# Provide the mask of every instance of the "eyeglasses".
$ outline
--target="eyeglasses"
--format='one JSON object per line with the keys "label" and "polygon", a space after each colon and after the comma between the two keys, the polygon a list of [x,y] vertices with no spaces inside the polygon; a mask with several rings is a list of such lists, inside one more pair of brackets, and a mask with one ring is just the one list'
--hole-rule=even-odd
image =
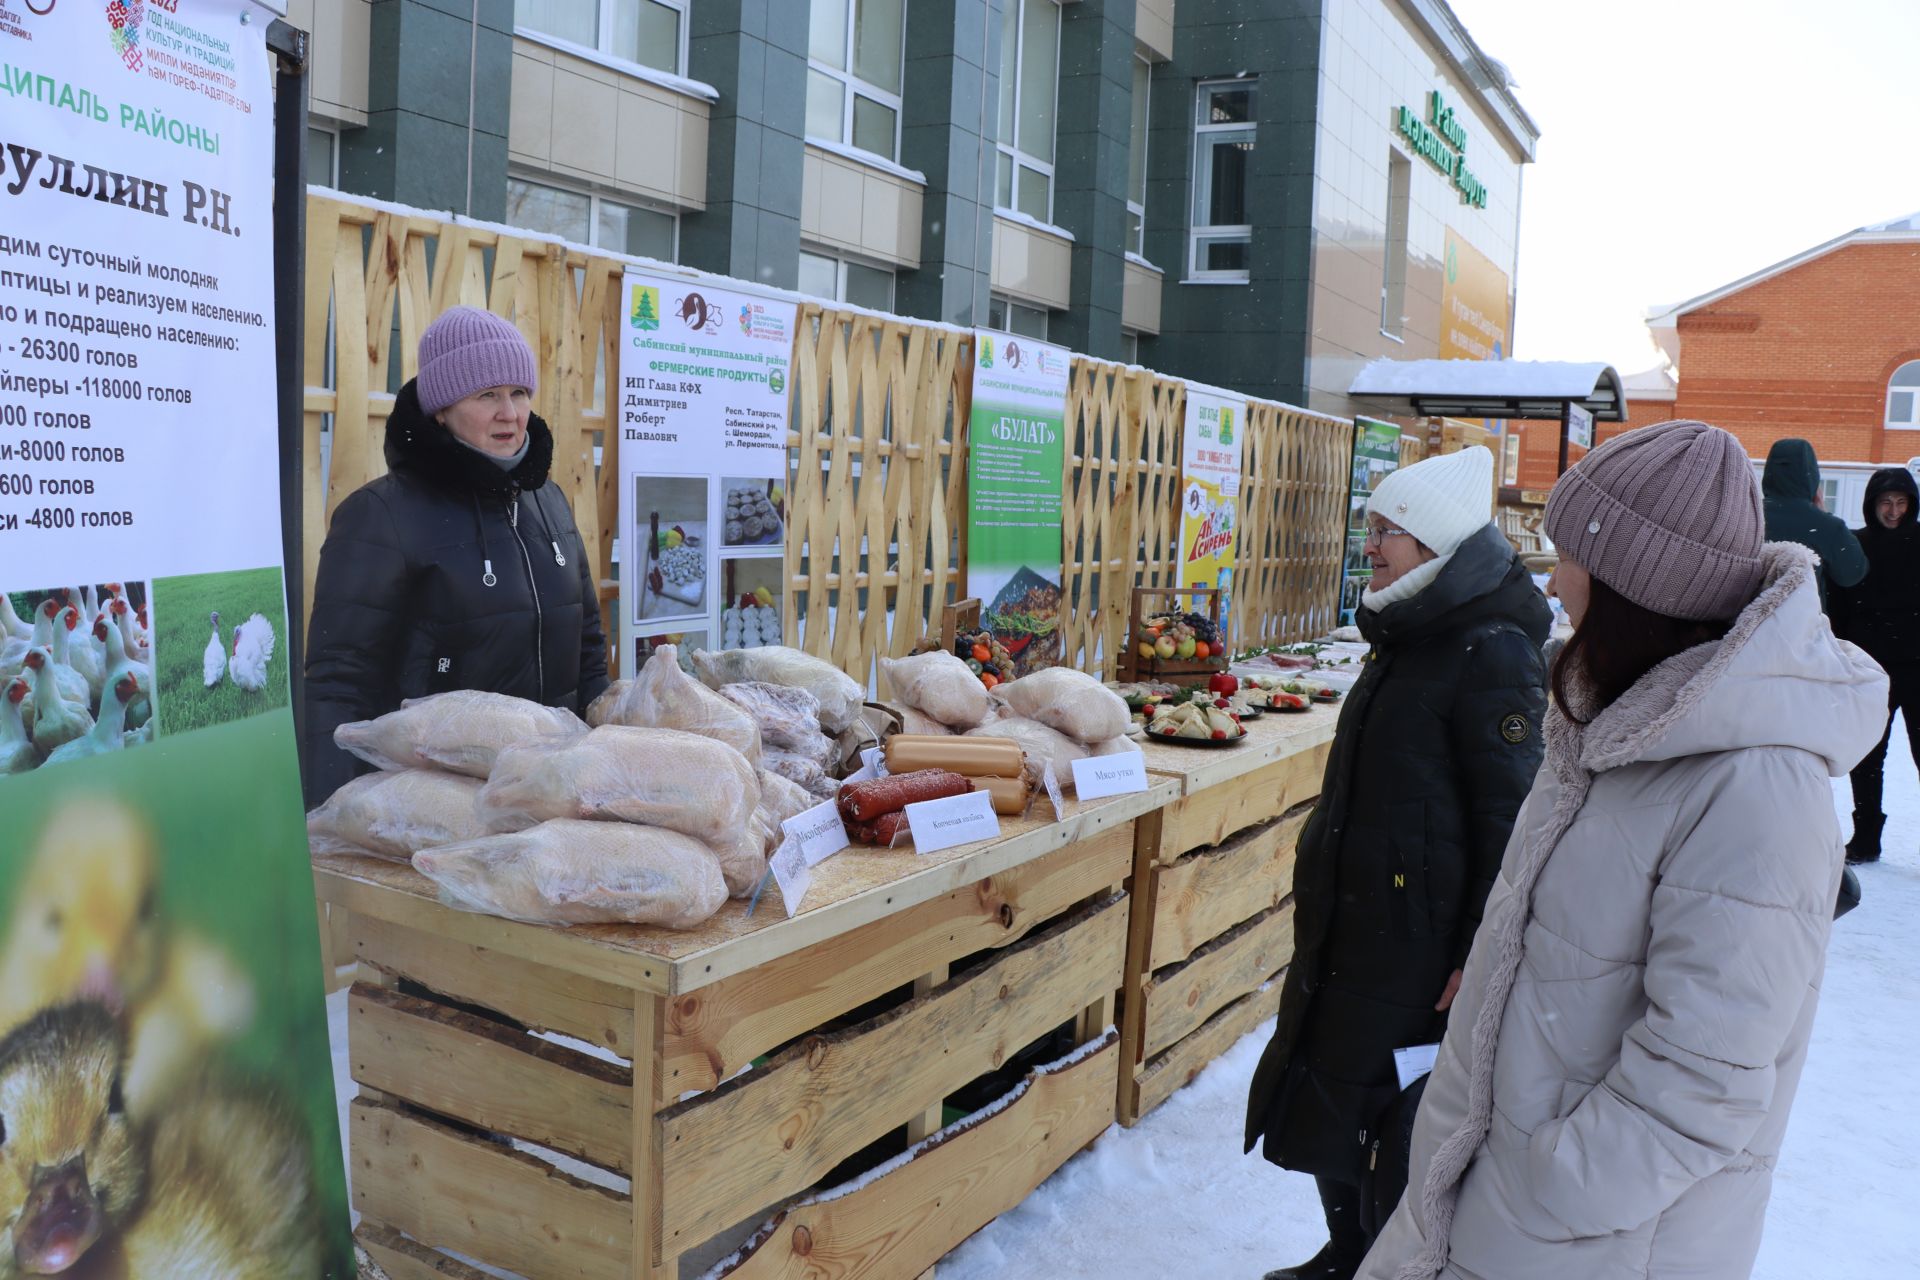
{"label": "eyeglasses", "polygon": [[1383,544],[1387,539],[1402,536],[1411,536],[1408,530],[1397,528],[1369,527],[1364,543]]}

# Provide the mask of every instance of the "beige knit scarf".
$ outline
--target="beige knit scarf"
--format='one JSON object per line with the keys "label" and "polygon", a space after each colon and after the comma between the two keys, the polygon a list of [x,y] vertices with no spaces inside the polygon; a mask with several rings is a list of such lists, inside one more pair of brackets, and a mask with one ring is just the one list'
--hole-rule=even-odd
{"label": "beige knit scarf", "polygon": [[1470,1033],[1468,1107],[1461,1125],[1438,1146],[1418,1193],[1424,1247],[1396,1271],[1394,1280],[1434,1280],[1446,1267],[1459,1183],[1490,1129],[1495,1059],[1500,1029],[1519,969],[1536,884],[1551,855],[1581,809],[1597,774],[1635,761],[1694,710],[1759,627],[1801,586],[1811,581],[1816,561],[1804,547],[1769,543],[1764,552],[1767,569],[1765,586],[1722,640],[1692,648],[1657,666],[1610,706],[1593,715],[1592,693],[1577,679],[1569,683],[1574,712],[1591,720],[1583,725],[1556,704],[1549,709],[1546,727],[1547,760],[1562,788],[1549,819],[1525,845],[1509,870],[1515,890],[1484,923],[1474,948],[1488,947],[1491,955],[1485,995]]}

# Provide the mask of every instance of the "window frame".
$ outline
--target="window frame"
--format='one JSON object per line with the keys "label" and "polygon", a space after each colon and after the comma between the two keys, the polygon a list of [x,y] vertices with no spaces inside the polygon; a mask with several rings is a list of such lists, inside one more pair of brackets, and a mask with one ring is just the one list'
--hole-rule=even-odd
{"label": "window frame", "polygon": [[[1135,96],[1142,100],[1134,114],[1139,122],[1140,169],[1137,184],[1130,172],[1126,201],[1127,214],[1130,220],[1127,251],[1144,260],[1145,206],[1148,167],[1150,156],[1150,112],[1153,63],[1148,58],[1135,53],[1135,76],[1142,67],[1146,72],[1142,86]],[[1133,140],[1130,136],[1130,166]]]}
{"label": "window frame", "polygon": [[674,67],[670,70],[655,67],[620,54],[612,49],[616,21],[614,0],[588,0],[596,9],[594,45],[583,45],[565,36],[554,34],[521,21],[515,1],[514,33],[566,50],[578,50],[593,57],[632,69],[641,77],[667,75],[683,80],[687,76],[692,0],[640,0],[641,4],[651,2],[676,11],[679,15],[677,47],[674,54]]}
{"label": "window frame", "polygon": [[[835,281],[832,299],[836,303],[896,314],[899,269],[895,267],[847,257],[838,253],[823,251],[808,245],[801,245],[800,256],[832,263],[834,267]],[[865,303],[853,303],[846,297],[850,266],[886,274],[889,279],[888,299],[885,307],[875,308]]]}
{"label": "window frame", "polygon": [[[854,45],[856,38],[859,0],[813,0],[813,3],[831,3],[844,5],[846,19],[842,53],[844,70],[816,60],[808,47],[808,74],[816,72],[842,83],[843,95],[841,108],[840,137],[816,140],[878,156],[889,164],[899,165],[903,123],[903,96],[905,79],[907,12],[910,0],[900,0],[902,92],[891,92],[859,77],[854,70]],[[853,141],[853,116],[856,98],[862,96],[892,110],[894,122],[891,154],[885,155],[860,146]]]}
{"label": "window frame", "polygon": [[1408,278],[1410,273],[1410,251],[1412,168],[1411,158],[1397,147],[1389,146],[1388,179],[1388,201],[1383,239],[1383,267],[1380,321],[1381,334],[1392,341],[1404,343]]}
{"label": "window frame", "polygon": [[[1019,207],[1019,170],[1024,167],[1042,175],[1046,182],[1046,215],[1039,220],[1052,226],[1057,161],[1044,161],[1020,149],[1013,138],[1001,138],[1003,132],[1017,136],[1024,94],[1026,47],[1025,4],[1014,0],[1015,50],[1013,65],[1014,90],[1010,122],[996,119],[995,140],[994,209],[1024,219],[1034,217]],[[1049,0],[1055,24],[1053,90],[1053,149],[1057,158],[1058,140],[1058,105],[1063,19],[1061,0]],[[1000,204],[998,188],[999,161],[1004,157],[1011,167],[1011,178],[1007,204]]]}
{"label": "window frame", "polygon": [[[989,312],[985,326],[988,330],[1044,342],[1050,341],[1050,332],[1052,311],[1047,308],[1020,301],[1005,294],[996,292],[990,294]],[[1015,308],[1038,315],[1043,332],[1037,334],[1011,328],[1011,323]],[[1004,307],[1002,324],[995,325],[992,312],[995,306]]]}
{"label": "window frame", "polygon": [[306,174],[306,182],[310,185],[318,185],[338,190],[341,158],[341,134],[339,128],[329,123],[317,123],[310,117],[307,126],[308,141],[310,146],[314,134],[325,135],[328,139],[329,172],[322,180],[310,171]]}
{"label": "window frame", "polygon": [[[1205,247],[1214,243],[1245,243],[1250,258],[1253,224],[1202,224],[1197,221],[1200,212],[1211,200],[1202,200],[1202,193],[1211,191],[1211,166],[1204,162],[1215,146],[1244,140],[1250,152],[1257,144],[1257,116],[1259,96],[1259,77],[1212,78],[1195,83],[1193,160],[1189,214],[1189,248],[1185,283],[1250,284],[1250,269],[1224,270],[1202,268]],[[1213,90],[1227,87],[1250,89],[1254,96],[1254,122],[1216,124],[1205,121],[1205,109]],[[1224,135],[1244,135],[1244,139]]]}
{"label": "window frame", "polygon": [[[1895,369],[1888,379],[1886,396],[1883,402],[1883,428],[1887,430],[1920,430],[1920,358],[1905,361]],[[1895,394],[1908,394],[1911,398],[1911,416],[1904,420],[1896,420],[1892,413],[1892,399]],[[1897,380],[1910,371],[1912,382],[1902,383]]]}
{"label": "window frame", "polygon": [[[583,184],[573,184],[545,175],[510,169],[507,178],[509,190],[514,182],[558,191],[565,194],[588,199],[588,238],[578,242],[593,249],[627,258],[636,258],[644,256],[631,253],[624,248],[602,245],[599,241],[603,205],[609,203],[669,217],[672,225],[671,257],[647,259],[678,264],[681,244],[681,219],[679,210],[620,194],[606,194]],[[535,228],[521,227],[539,234],[554,234]],[[507,225],[519,226],[509,221]]]}

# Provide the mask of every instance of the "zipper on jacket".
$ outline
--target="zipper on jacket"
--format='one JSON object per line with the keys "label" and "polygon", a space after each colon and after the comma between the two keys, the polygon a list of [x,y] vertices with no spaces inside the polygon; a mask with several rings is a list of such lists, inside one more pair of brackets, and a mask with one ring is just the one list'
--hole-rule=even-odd
{"label": "zipper on jacket", "polygon": [[530,555],[518,529],[519,491],[516,487],[509,493],[509,520],[516,542],[521,549],[534,604],[537,676],[537,686],[541,703],[545,703],[545,680],[543,642],[544,623],[541,603]]}

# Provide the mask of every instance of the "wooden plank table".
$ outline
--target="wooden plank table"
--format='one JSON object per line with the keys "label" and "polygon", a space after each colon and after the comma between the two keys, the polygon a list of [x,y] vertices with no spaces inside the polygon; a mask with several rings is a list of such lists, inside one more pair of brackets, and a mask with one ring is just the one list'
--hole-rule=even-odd
{"label": "wooden plank table", "polygon": [[[732,1265],[739,1278],[811,1274],[911,1279],[1058,1167],[1111,1123],[1121,1055],[1113,1024],[1130,920],[1123,885],[1136,856],[1135,824],[1179,797],[1178,781],[1156,777],[1147,792],[1069,805],[1063,820],[1005,819],[1000,838],[936,853],[850,849],[818,866],[800,912],[789,919],[771,888],[751,916],[735,901],[698,929],[536,926],[449,909],[407,864],[357,855],[315,856],[316,891],[343,924],[363,976],[349,995],[349,1058],[362,1095],[353,1105],[349,1151],[363,1247],[396,1265],[438,1266],[448,1250],[530,1278],[675,1276],[680,1254],[779,1208],[780,1215]],[[942,1130],[943,1101],[1067,1023],[1080,1055],[1030,1075],[1018,1102],[988,1117]],[[858,1191],[809,1202],[838,1165],[904,1126],[916,1154]],[[586,1163],[604,1175],[585,1181],[500,1136]]]}
{"label": "wooden plank table", "polygon": [[1272,1001],[1259,993],[1291,958],[1293,848],[1320,786],[1338,717],[1339,705],[1316,705],[1302,713],[1270,713],[1249,724],[1246,742],[1230,749],[1182,747],[1148,740],[1143,744],[1149,775],[1177,783],[1179,798],[1137,822],[1133,872],[1128,883],[1131,913],[1122,999],[1118,1117],[1131,1126],[1270,1013]]}

